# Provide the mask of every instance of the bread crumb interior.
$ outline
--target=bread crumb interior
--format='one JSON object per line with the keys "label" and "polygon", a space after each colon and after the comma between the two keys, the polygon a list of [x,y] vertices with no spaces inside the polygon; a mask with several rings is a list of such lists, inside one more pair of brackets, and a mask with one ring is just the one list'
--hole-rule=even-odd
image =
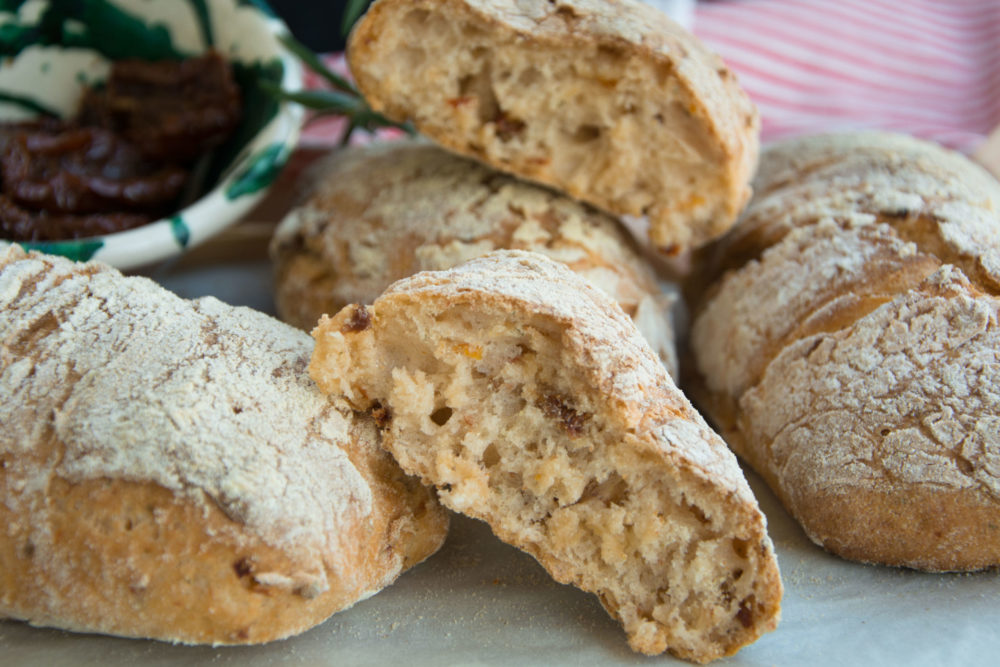
{"label": "bread crumb interior", "polygon": [[[658,221],[651,231],[663,238],[689,235],[692,222],[731,218],[723,172],[716,167],[724,158],[705,130],[702,110],[665,64],[654,64],[610,42],[568,47],[539,40],[526,50],[515,38],[510,44],[472,19],[417,7],[408,12],[401,23],[379,36],[386,48],[380,61],[366,65],[391,93],[397,113],[413,116],[430,136],[456,136],[466,143],[455,148],[517,170],[619,214],[649,215]],[[413,73],[419,73],[420,81],[409,80]]]}
{"label": "bread crumb interior", "polygon": [[406,314],[409,326],[380,333],[379,351],[392,372],[377,394],[388,397],[391,413],[389,446],[404,468],[414,470],[438,487],[444,504],[489,522],[498,536],[536,556],[558,580],[597,593],[605,606],[623,622],[634,649],[656,654],[668,647],[679,655],[710,640],[717,643],[752,626],[758,609],[752,590],[759,549],[740,537],[737,519],[704,508],[719,507],[702,488],[631,442],[636,436],[601,417],[603,396],[580,388],[591,386],[571,357],[558,326],[538,316],[526,323],[486,309],[454,309],[435,314],[411,307]]}

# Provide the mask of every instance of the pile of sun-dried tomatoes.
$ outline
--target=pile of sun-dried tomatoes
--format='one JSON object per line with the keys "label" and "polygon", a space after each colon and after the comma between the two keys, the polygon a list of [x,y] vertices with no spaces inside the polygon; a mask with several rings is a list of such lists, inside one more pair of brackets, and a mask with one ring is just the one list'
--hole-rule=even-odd
{"label": "pile of sun-dried tomatoes", "polygon": [[0,124],[0,238],[21,241],[50,241],[95,236],[137,227],[169,214],[178,208],[193,165],[208,152],[225,141],[238,125],[241,115],[241,96],[229,63],[215,52],[201,57],[175,61],[123,61],[115,63],[104,86],[87,90],[75,119],[42,118],[31,122]]}

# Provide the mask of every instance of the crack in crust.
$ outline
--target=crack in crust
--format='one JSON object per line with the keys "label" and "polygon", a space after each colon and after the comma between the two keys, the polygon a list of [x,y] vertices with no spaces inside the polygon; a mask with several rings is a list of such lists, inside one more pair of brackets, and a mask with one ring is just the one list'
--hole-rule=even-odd
{"label": "crack in crust", "polygon": [[757,180],[758,195],[732,233],[701,254],[699,278],[716,277],[712,286],[687,290],[695,309],[691,347],[701,376],[693,387],[736,451],[760,471],[817,543],[849,558],[935,570],[973,570],[1000,564],[1000,361],[1000,298],[1000,184],[960,156],[911,138],[869,133],[804,138],[766,150]]}

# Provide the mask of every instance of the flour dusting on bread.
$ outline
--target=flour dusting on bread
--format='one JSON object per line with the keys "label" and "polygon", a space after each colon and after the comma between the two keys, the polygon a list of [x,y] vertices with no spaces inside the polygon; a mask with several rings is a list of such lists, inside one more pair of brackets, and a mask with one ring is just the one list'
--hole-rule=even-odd
{"label": "flour dusting on bread", "polygon": [[877,133],[802,137],[765,150],[757,186],[758,196],[734,231],[701,253],[697,283],[690,291],[695,308],[691,347],[702,378],[692,386],[732,447],[762,473],[814,541],[847,558],[931,570],[975,570],[1000,564],[1000,467],[998,322],[1000,315],[1000,183],[958,154],[911,138]]}
{"label": "flour dusting on bread", "polygon": [[373,423],[318,392],[305,373],[312,346],[309,336],[262,314],[225,305],[212,298],[188,302],[141,278],[126,278],[106,266],[25,253],[12,246],[0,254],[0,451],[0,511],[6,530],[0,540],[0,613],[41,625],[192,643],[257,643],[297,633],[390,583],[403,570],[433,552],[442,542],[447,520],[430,493],[405,475],[379,449]]}
{"label": "flour dusting on bread", "polygon": [[400,141],[338,151],[317,168],[310,198],[287,216],[276,231],[270,253],[275,262],[276,303],[283,320],[310,331],[323,314],[333,314],[350,303],[370,303],[393,282],[423,270],[447,269],[500,248],[537,251],[565,264],[611,296],[635,320],[649,343],[675,377],[677,365],[670,309],[673,300],[662,293],[656,277],[642,251],[621,223],[604,213],[551,190],[524,182],[422,142]]}

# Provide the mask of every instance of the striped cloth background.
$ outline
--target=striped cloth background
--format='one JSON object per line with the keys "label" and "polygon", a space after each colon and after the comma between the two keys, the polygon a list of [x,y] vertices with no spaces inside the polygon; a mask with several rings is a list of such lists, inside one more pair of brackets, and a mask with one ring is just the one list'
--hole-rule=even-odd
{"label": "striped cloth background", "polygon": [[731,0],[698,2],[693,31],[726,60],[761,111],[764,141],[794,135],[855,128],[876,128],[910,133],[971,153],[1000,121],[1000,0]]}
{"label": "striped cloth background", "polygon": [[[761,111],[763,141],[802,134],[849,129],[874,128],[905,132],[971,153],[1000,121],[1000,0],[703,0],[694,7],[693,31],[726,60]],[[335,143],[343,125],[336,119],[325,119],[308,126],[302,139],[306,145]],[[342,67],[342,56],[331,56],[331,61]]]}

